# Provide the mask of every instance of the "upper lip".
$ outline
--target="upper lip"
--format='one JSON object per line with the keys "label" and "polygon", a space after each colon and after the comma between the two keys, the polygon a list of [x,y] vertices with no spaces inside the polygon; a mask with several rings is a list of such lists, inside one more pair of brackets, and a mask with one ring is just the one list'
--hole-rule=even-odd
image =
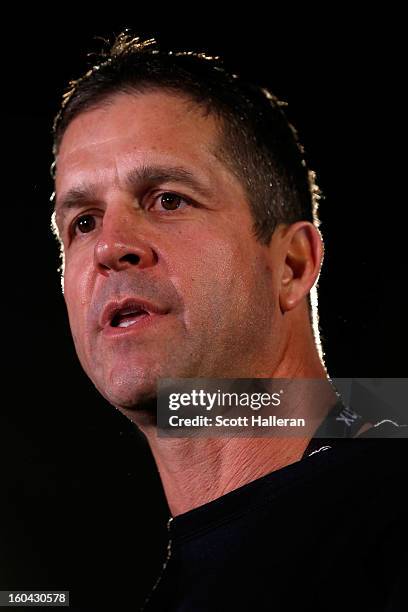
{"label": "upper lip", "polygon": [[103,328],[111,324],[112,320],[122,311],[131,311],[128,309],[133,309],[134,311],[143,310],[150,314],[154,313],[159,314],[166,314],[168,311],[144,299],[132,297],[107,303],[102,312],[99,323],[101,328]]}

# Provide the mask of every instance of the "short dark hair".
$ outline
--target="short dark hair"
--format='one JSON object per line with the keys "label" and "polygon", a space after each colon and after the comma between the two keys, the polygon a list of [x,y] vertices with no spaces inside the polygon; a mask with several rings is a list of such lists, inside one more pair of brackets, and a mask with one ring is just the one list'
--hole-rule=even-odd
{"label": "short dark hair", "polygon": [[69,87],[63,96],[61,107],[53,122],[54,156],[56,160],[63,135],[71,121],[82,112],[101,106],[118,93],[141,93],[154,90],[164,90],[186,96],[204,111],[218,119],[220,137],[216,155],[234,174],[244,187],[253,216],[255,237],[267,245],[277,225],[281,223],[290,224],[300,220],[308,220],[318,225],[317,209],[320,193],[315,181],[315,173],[309,170],[304,159],[304,152],[294,128],[289,122],[283,110],[284,104],[265,88],[247,82],[225,69],[220,59],[190,51],[161,51],[155,39],[140,40],[126,30],[117,36],[112,46],[101,54],[97,63],[80,78],[69,83]]}

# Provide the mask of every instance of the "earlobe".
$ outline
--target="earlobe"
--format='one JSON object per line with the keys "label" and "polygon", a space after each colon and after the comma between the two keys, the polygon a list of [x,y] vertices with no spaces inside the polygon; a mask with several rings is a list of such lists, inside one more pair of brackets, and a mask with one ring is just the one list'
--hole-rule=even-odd
{"label": "earlobe", "polygon": [[317,280],[320,272],[323,255],[323,245],[321,235],[319,231],[311,222],[301,221],[290,226],[284,237],[285,258],[281,280],[280,293],[280,306],[282,314],[295,308],[309,293],[311,289]]}

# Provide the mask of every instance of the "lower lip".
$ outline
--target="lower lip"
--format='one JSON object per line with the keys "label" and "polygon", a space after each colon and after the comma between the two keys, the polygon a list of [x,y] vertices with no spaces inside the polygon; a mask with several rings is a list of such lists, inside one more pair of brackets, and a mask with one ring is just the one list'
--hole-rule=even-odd
{"label": "lower lip", "polygon": [[134,323],[126,327],[112,327],[111,325],[107,325],[102,331],[103,335],[110,338],[120,338],[132,334],[139,333],[145,330],[159,322],[166,315],[154,313],[147,315],[142,315],[136,319]]}

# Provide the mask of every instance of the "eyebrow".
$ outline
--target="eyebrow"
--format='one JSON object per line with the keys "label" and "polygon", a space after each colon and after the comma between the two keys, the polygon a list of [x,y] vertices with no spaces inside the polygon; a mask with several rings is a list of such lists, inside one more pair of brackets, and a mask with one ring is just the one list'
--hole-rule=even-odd
{"label": "eyebrow", "polygon": [[[159,184],[165,182],[175,182],[182,183],[186,186],[191,188],[203,197],[210,198],[213,194],[212,189],[197,179],[193,173],[183,167],[173,166],[144,165],[139,168],[135,168],[129,171],[125,179],[125,185],[130,190],[135,191],[143,186],[150,186]],[[54,211],[63,218],[67,214],[68,210],[78,208],[86,204],[101,202],[101,198],[96,195],[100,188],[98,184],[84,184],[86,183],[71,187],[61,199],[57,198]]]}

